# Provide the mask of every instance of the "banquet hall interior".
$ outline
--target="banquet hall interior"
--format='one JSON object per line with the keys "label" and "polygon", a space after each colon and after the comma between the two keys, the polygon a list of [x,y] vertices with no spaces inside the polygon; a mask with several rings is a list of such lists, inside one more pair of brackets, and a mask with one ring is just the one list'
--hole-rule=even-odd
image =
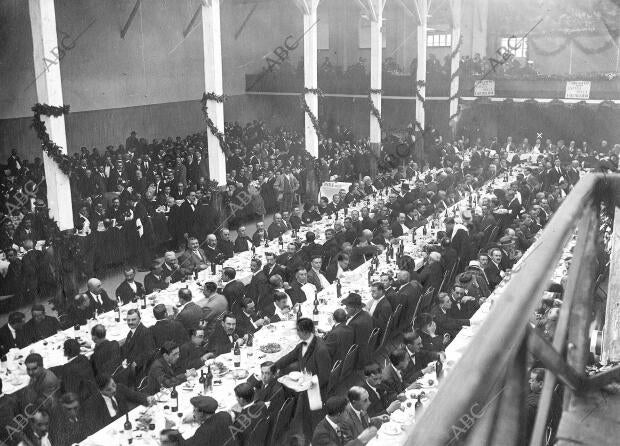
{"label": "banquet hall interior", "polygon": [[0,0],[0,446],[269,446],[618,445],[620,427],[620,1],[613,0]]}

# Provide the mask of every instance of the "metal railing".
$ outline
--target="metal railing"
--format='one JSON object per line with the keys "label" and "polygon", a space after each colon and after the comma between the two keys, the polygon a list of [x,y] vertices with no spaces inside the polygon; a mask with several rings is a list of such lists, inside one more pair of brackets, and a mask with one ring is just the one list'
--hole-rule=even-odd
{"label": "metal railing", "polygon": [[[500,301],[496,303],[460,360],[439,388],[438,393],[409,432],[407,446],[421,445],[430,446],[465,444],[470,445],[522,445],[539,446],[545,444],[545,434],[553,398],[559,384],[564,386],[565,404],[572,395],[603,386],[620,375],[618,367],[592,378],[586,378],[585,369],[589,354],[589,330],[592,317],[593,292],[597,275],[597,257],[601,203],[620,203],[620,175],[588,174],[577,184],[556,212],[539,239],[505,287]],[[575,232],[577,227],[577,238],[565,288],[564,297],[552,344],[530,325],[530,318],[538,304],[568,240]],[[546,370],[531,439],[526,438],[526,397],[528,385],[528,366],[530,355],[536,357]]]}

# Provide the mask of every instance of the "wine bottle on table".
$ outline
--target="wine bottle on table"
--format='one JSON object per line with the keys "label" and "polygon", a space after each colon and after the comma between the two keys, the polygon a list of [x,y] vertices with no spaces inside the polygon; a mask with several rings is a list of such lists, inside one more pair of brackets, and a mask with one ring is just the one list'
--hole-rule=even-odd
{"label": "wine bottle on table", "polygon": [[133,429],[132,424],[129,419],[128,413],[127,411],[125,421],[123,426],[124,434],[127,440],[128,444],[132,444],[133,440]]}
{"label": "wine bottle on table", "polygon": [[233,350],[233,354],[234,360],[233,360],[235,368],[239,368],[241,364],[241,355],[240,348],[238,342],[235,342]]}
{"label": "wine bottle on table", "polygon": [[208,392],[212,391],[213,387],[213,374],[211,370],[211,366],[209,364],[207,371],[207,373],[205,377],[205,381],[204,386],[205,394]]}
{"label": "wine bottle on table", "polygon": [[415,408],[416,414],[423,406],[423,405],[421,401],[421,396],[419,396],[418,395],[417,400],[415,403]]}
{"label": "wine bottle on table", "polygon": [[340,280],[341,279],[336,279],[336,290],[337,298],[340,299],[342,294],[342,286]]}
{"label": "wine bottle on table", "polygon": [[171,411],[173,412],[177,412],[178,410],[178,393],[176,389],[176,386],[173,386],[173,389],[170,395],[171,399]]}
{"label": "wine bottle on table", "polygon": [[303,317],[301,309],[301,305],[299,303],[298,305],[297,316],[297,320],[301,319]]}
{"label": "wine bottle on table", "polygon": [[215,262],[212,262],[211,265],[211,274],[214,275],[216,274],[216,266]]}
{"label": "wine bottle on table", "polygon": [[199,380],[198,380],[200,384],[202,384],[204,388],[204,386],[206,379],[204,372],[204,370],[201,370],[201,372]]}
{"label": "wine bottle on table", "polygon": [[143,294],[142,296],[141,309],[146,309],[147,305],[146,298],[146,294]]}

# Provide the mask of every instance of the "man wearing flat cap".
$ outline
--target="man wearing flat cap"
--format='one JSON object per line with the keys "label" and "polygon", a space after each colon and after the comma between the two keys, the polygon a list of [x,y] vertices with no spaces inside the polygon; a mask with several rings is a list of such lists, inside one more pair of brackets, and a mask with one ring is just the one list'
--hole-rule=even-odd
{"label": "man wearing flat cap", "polygon": [[184,446],[202,446],[207,444],[220,445],[230,444],[232,446],[236,444],[234,438],[231,437],[230,427],[232,424],[232,417],[226,412],[216,412],[219,403],[213,398],[208,396],[197,396],[190,399],[193,409],[193,420],[200,424],[193,436],[183,442]]}

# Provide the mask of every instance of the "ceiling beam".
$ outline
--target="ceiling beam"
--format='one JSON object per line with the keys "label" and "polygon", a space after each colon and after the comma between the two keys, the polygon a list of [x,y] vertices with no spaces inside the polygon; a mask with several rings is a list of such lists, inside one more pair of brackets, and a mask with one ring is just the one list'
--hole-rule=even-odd
{"label": "ceiling beam", "polygon": [[140,6],[141,2],[141,0],[136,0],[136,2],[131,12],[130,13],[129,17],[122,29],[120,35],[123,40]]}

